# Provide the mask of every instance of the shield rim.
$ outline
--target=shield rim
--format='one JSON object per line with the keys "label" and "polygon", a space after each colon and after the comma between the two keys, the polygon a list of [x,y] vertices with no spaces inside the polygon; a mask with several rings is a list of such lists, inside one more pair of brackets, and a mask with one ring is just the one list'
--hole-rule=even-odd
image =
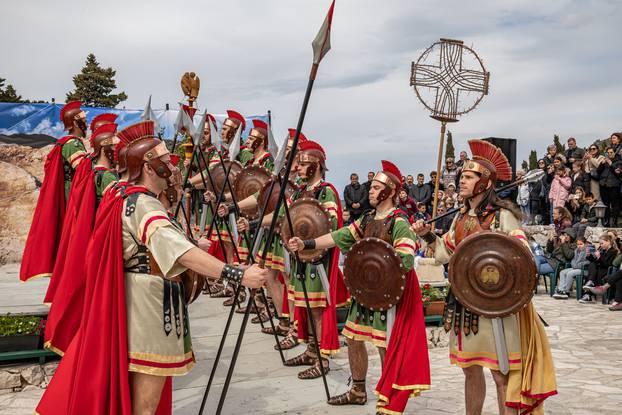
{"label": "shield rim", "polygon": [[[350,248],[344,262],[343,275],[346,286],[347,287],[351,297],[364,307],[372,311],[385,311],[396,305],[400,302],[404,292],[406,284],[406,275],[407,273],[402,261],[392,245],[379,238],[373,237],[365,237],[353,244]],[[347,272],[350,255],[357,246],[370,241],[379,242],[392,251],[393,258],[396,260],[399,267],[401,279],[401,294],[399,298],[395,300],[395,303],[387,300],[387,304],[381,308],[376,306],[372,307],[365,304],[366,301],[362,301],[353,294],[352,286],[348,281]]]}
{"label": "shield rim", "polygon": [[[459,303],[478,315],[489,318],[505,317],[517,313],[529,304],[534,296],[537,283],[537,269],[531,251],[518,239],[501,232],[491,231],[482,231],[469,236],[463,240],[452,255],[448,267],[448,280],[452,288],[451,292],[455,296]],[[502,241],[512,243],[529,260],[525,265],[533,274],[531,285],[527,287],[530,295],[526,297],[524,302],[518,302],[513,306],[502,310],[492,311],[483,309],[479,306],[472,303],[469,298],[463,295],[462,291],[453,287],[460,287],[461,285],[458,281],[454,271],[458,250],[465,243],[471,243],[475,239],[485,237],[490,237],[491,234],[495,238],[502,238]],[[526,276],[529,272],[520,272]]]}

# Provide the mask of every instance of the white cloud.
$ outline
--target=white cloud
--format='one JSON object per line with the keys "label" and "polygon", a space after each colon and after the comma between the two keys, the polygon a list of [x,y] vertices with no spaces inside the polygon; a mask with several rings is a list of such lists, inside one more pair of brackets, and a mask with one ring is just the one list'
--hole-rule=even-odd
{"label": "white cloud", "polygon": [[[553,134],[575,135],[582,145],[622,128],[620,118],[622,50],[619,33],[622,10],[619,0],[561,0],[546,2],[533,0],[469,1],[396,0],[384,2],[368,0],[337,0],[331,41],[332,49],[321,65],[303,131],[326,146],[332,179],[341,191],[352,168],[362,174],[379,167],[380,158],[393,159],[405,173],[429,172],[435,166],[439,124],[430,119],[409,86],[410,64],[429,45],[441,37],[462,39],[482,56],[492,75],[490,94],[475,111],[450,127],[458,150],[465,147],[467,138],[483,136],[517,137],[519,164],[533,147],[542,152]],[[0,43],[0,55],[4,56],[2,73],[26,98],[62,98],[72,87],[71,76],[79,71],[88,52],[94,52],[101,64],[117,69],[117,85],[130,96],[124,106],[141,110],[149,94],[153,94],[153,108],[163,108],[167,101],[173,109],[180,98],[179,78],[184,71],[196,71],[203,84],[197,105],[217,114],[231,107],[249,115],[272,110],[275,136],[283,136],[286,128],[296,125],[312,55],[310,44],[324,18],[330,0],[288,1],[284,0],[244,1],[113,1],[82,4],[66,1],[12,2],[0,15],[0,35],[13,41]],[[21,30],[22,16],[29,16],[29,31]],[[72,24],[57,24],[71,14]],[[114,24],[110,25],[110,10],[115,10]]]}

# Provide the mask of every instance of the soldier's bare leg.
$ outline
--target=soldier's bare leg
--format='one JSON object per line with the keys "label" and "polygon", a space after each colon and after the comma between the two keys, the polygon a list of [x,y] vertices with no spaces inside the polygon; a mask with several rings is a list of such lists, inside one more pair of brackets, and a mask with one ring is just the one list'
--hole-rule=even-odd
{"label": "soldier's bare leg", "polygon": [[483,369],[481,366],[472,366],[467,368],[463,368],[463,372],[465,375],[465,393],[466,415],[480,415],[482,411],[486,392],[486,387]]}
{"label": "soldier's bare leg", "polygon": [[380,347],[377,348],[380,356],[381,362],[381,367],[384,368],[384,364],[386,353],[386,348]]}
{"label": "soldier's bare leg", "polygon": [[508,384],[508,375],[503,375],[500,371],[491,370],[492,375],[496,385],[497,392],[497,396],[499,411],[499,415],[513,415],[518,413],[518,410],[514,408],[510,408],[505,406],[507,386]]}
{"label": "soldier's bare leg", "polygon": [[368,356],[365,343],[362,341],[345,338],[348,345],[348,357],[352,380],[352,386],[350,390],[340,395],[332,396],[328,403],[332,405],[347,405],[354,404],[361,405],[367,403],[366,384],[366,377],[368,366]]}
{"label": "soldier's bare leg", "polygon": [[161,395],[166,378],[165,376],[157,376],[134,372],[130,372],[130,384],[132,404],[132,415],[153,415],[158,407]]}
{"label": "soldier's bare leg", "polygon": [[364,341],[354,340],[346,337],[346,342],[348,346],[348,356],[351,373],[353,380],[365,380],[368,368],[368,355]]}
{"label": "soldier's bare leg", "polygon": [[282,313],[283,299],[283,290],[281,285],[278,279],[278,272],[275,270],[271,270],[268,277],[267,282],[267,286],[271,296],[273,302],[278,314]]}

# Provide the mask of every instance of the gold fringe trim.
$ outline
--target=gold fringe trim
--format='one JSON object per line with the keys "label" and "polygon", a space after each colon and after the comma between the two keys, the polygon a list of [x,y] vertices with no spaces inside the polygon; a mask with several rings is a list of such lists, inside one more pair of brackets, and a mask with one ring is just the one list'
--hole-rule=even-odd
{"label": "gold fringe trim", "polygon": [[193,352],[186,352],[183,356],[177,355],[164,355],[142,352],[129,352],[128,354],[131,359],[145,360],[160,363],[173,363],[182,362],[194,356]]}
{"label": "gold fringe trim", "polygon": [[142,373],[157,376],[181,376],[187,374],[192,368],[196,363],[193,361],[182,367],[174,368],[157,368],[149,366],[141,365],[133,363],[129,363],[128,371]]}
{"label": "gold fringe trim", "polygon": [[49,350],[61,356],[61,357],[64,356],[64,351],[61,350],[57,348],[52,345],[50,340],[49,340],[44,343],[44,348]]}
{"label": "gold fringe trim", "polygon": [[52,275],[52,273],[51,272],[47,273],[42,273],[27,277],[26,279],[22,281],[20,278],[20,283],[25,283],[33,279],[36,279],[46,277],[51,277]]}

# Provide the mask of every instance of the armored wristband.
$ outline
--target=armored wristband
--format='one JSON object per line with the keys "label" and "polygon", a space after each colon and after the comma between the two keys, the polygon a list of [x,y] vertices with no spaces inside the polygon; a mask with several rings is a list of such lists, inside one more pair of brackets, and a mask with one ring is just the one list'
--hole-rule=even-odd
{"label": "armored wristband", "polygon": [[429,232],[420,237],[426,242],[426,244],[430,245],[436,242],[437,237],[436,236],[433,232]]}
{"label": "armored wristband", "polygon": [[258,219],[254,219],[249,221],[249,226],[251,230],[252,230],[256,229],[259,225],[260,224],[260,220]]}
{"label": "armored wristband", "polygon": [[313,239],[303,240],[304,248],[304,250],[311,250],[315,249],[316,245],[316,241]]}
{"label": "armored wristband", "polygon": [[244,272],[241,268],[237,267],[227,264],[225,264],[221,273],[221,279],[239,284],[241,282]]}

